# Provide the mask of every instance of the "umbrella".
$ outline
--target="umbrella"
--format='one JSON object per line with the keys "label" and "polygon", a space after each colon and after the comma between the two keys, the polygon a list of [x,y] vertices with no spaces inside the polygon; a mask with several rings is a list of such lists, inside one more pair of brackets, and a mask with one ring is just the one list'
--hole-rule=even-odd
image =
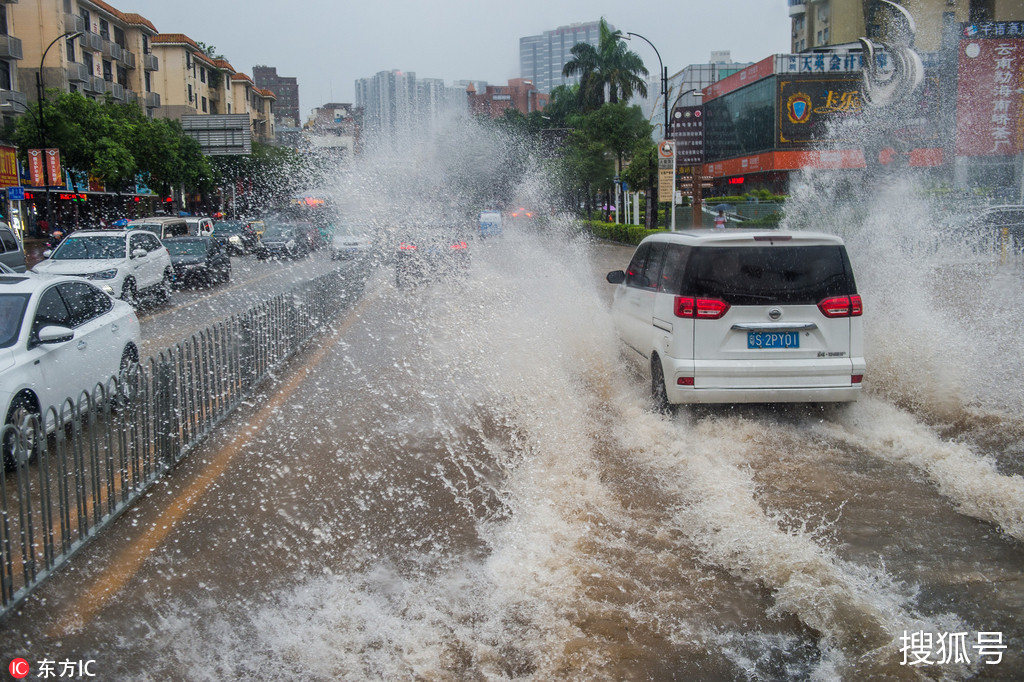
{"label": "umbrella", "polygon": [[735,206],[730,204],[723,203],[715,206],[712,209],[713,212],[717,212],[720,210],[724,211],[728,213],[735,212]]}
{"label": "umbrella", "polygon": [[116,220],[111,223],[112,226],[117,227],[125,227],[128,225],[128,221],[126,218],[122,218]]}

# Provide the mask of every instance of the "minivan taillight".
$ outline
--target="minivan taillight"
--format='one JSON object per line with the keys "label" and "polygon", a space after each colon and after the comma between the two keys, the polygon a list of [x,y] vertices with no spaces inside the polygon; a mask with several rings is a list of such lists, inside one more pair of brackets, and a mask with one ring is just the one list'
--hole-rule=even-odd
{"label": "minivan taillight", "polygon": [[724,316],[730,307],[729,303],[715,299],[708,299],[680,296],[676,296],[674,310],[676,317],[696,319],[718,319]]}
{"label": "minivan taillight", "polygon": [[848,296],[833,297],[822,300],[818,303],[818,307],[825,316],[831,318],[861,316],[863,312],[863,306],[861,296],[855,294]]}

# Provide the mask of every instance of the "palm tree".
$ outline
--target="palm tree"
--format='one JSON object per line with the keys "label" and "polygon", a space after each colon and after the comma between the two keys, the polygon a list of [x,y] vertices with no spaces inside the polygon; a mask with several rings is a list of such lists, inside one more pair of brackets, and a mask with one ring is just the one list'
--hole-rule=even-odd
{"label": "palm tree", "polygon": [[570,50],[573,57],[563,68],[563,75],[569,77],[580,74],[580,88],[578,93],[580,108],[586,112],[600,107],[606,100],[616,104],[620,99],[627,100],[636,94],[646,97],[647,92],[645,76],[649,74],[639,56],[625,47],[620,30],[612,31],[603,17],[599,25],[599,43],[596,48],[588,43],[578,43]]}
{"label": "palm tree", "polygon": [[587,43],[581,43],[574,44],[570,51],[574,57],[563,66],[563,76],[570,77],[579,74],[579,88],[577,92],[577,99],[580,110],[586,112],[600,107],[604,102],[604,84],[603,79],[600,75],[601,65],[601,56],[598,49]]}

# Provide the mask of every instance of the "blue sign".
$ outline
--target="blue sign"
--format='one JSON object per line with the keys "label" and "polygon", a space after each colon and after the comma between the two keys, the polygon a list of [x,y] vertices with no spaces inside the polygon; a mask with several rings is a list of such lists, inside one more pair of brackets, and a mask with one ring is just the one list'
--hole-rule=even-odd
{"label": "blue sign", "polygon": [[21,201],[25,200],[25,191],[23,187],[19,186],[12,187],[8,187],[6,190],[9,201]]}

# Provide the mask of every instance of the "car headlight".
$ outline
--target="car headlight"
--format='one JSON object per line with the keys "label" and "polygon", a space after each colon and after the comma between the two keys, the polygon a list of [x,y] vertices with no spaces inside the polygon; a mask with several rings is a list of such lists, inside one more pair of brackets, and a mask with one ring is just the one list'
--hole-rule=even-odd
{"label": "car headlight", "polygon": [[116,268],[85,275],[86,279],[95,280],[106,280],[115,278],[119,271]]}
{"label": "car headlight", "polygon": [[234,244],[239,244],[241,243],[241,239],[238,235],[233,235],[229,237],[229,241]]}

